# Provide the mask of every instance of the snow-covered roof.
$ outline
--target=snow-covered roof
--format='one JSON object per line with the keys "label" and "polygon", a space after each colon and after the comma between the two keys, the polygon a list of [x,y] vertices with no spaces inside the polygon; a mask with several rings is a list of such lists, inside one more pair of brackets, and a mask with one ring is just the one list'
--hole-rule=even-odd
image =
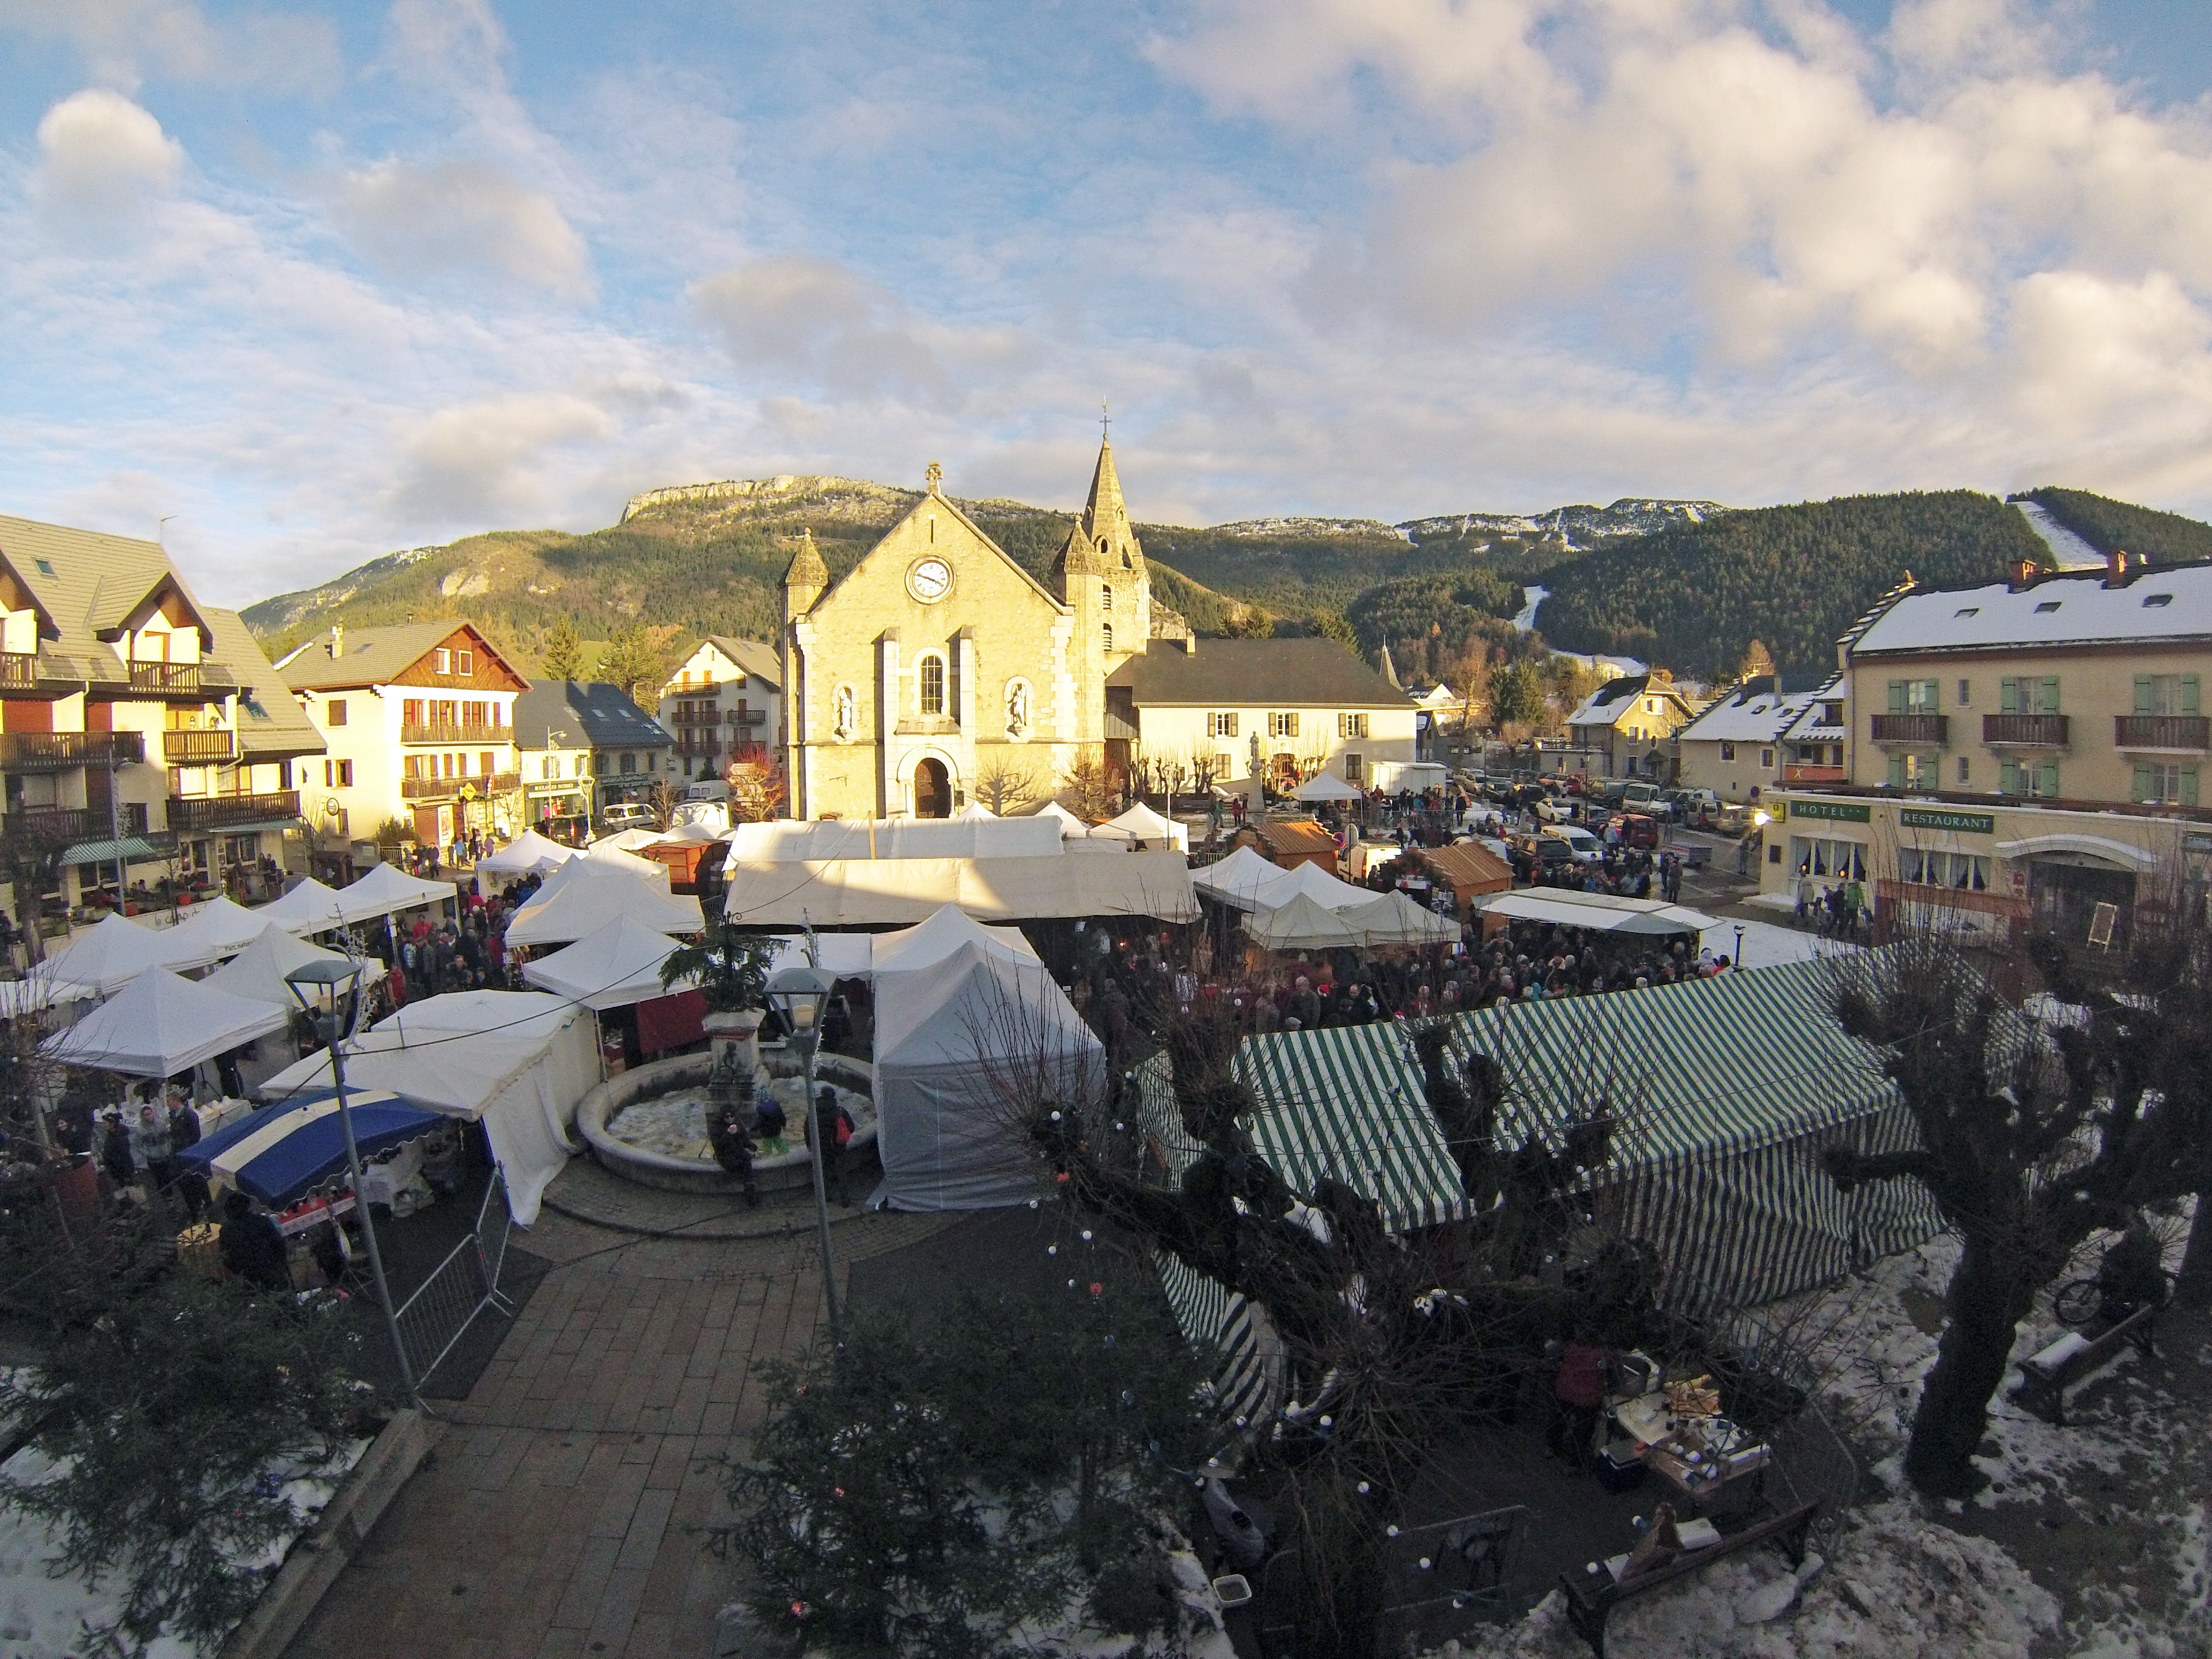
{"label": "snow-covered roof", "polygon": [[1675,734],[1682,741],[1723,741],[1769,744],[1775,742],[1805,713],[1812,694],[1781,695],[1774,690],[1770,678],[1717,701]]}
{"label": "snow-covered roof", "polygon": [[2212,563],[2148,568],[2109,587],[2101,574],[2048,577],[2016,590],[2002,583],[1966,589],[1906,594],[1867,626],[1851,647],[1854,656],[2193,639],[2212,636]]}
{"label": "snow-covered roof", "polygon": [[1638,699],[1663,697],[1672,700],[1687,714],[1692,708],[1676,684],[1644,675],[1628,675],[1604,682],[1567,718],[1569,726],[1610,726],[1635,710]]}
{"label": "snow-covered roof", "polygon": [[[1783,734],[1786,738],[1801,741],[1832,741],[1844,739],[1849,736],[1848,690],[1844,677],[1839,673],[1804,700],[1808,705]],[[1831,704],[1841,709],[1843,719],[1832,721],[1825,719],[1824,709]]]}

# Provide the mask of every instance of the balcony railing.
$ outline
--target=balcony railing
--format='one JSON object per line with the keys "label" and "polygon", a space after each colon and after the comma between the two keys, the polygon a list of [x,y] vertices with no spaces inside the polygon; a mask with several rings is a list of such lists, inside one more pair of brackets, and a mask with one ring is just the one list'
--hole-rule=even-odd
{"label": "balcony railing", "polygon": [[2212,748],[2212,718],[2201,714],[2174,715],[2123,715],[2115,717],[2115,746],[2125,750],[2172,750],[2203,751]]}
{"label": "balcony railing", "polygon": [[1939,714],[1878,714],[1872,716],[1872,738],[1875,743],[1942,747],[1948,741],[1948,717]]}
{"label": "balcony railing", "polygon": [[1983,717],[1983,741],[1985,745],[2063,748],[2069,742],[2069,720],[2067,715],[2047,713],[1988,714]]}
{"label": "balcony railing", "polygon": [[164,759],[169,766],[198,766],[229,763],[235,757],[235,733],[224,730],[171,730],[162,732]]}
{"label": "balcony railing", "polygon": [[167,801],[167,825],[173,830],[191,834],[219,830],[240,825],[299,817],[301,799],[296,790],[251,795],[228,795],[204,798],[171,798]]}
{"label": "balcony railing", "polygon": [[0,690],[33,690],[38,682],[36,653],[0,651]]}
{"label": "balcony railing", "polygon": [[433,722],[403,723],[400,740],[406,744],[437,744],[456,746],[502,745],[513,741],[514,727],[503,725]]}
{"label": "balcony railing", "polygon": [[107,839],[118,833],[126,836],[143,836],[148,832],[148,811],[143,803],[120,804],[112,817],[107,807],[87,808],[29,807],[10,811],[0,822],[0,830],[35,843],[52,846],[55,851],[75,842]]}
{"label": "balcony railing", "polygon": [[1842,783],[1847,780],[1847,769],[1842,766],[1806,763],[1786,763],[1784,769],[1783,781],[1787,785],[1807,785]]}
{"label": "balcony railing", "polygon": [[82,767],[143,763],[144,757],[143,735],[134,732],[25,732],[0,735],[0,771],[24,774],[58,773]]}
{"label": "balcony railing", "polygon": [[228,695],[237,684],[228,669],[214,663],[133,663],[129,666],[132,690],[169,695]]}
{"label": "balcony railing", "polygon": [[401,798],[410,800],[443,800],[459,798],[464,786],[471,787],[478,798],[515,791],[522,786],[520,773],[511,772],[494,775],[451,778],[402,778]]}
{"label": "balcony railing", "polygon": [[763,726],[768,717],[768,710],[746,708],[729,711],[726,716],[727,723],[732,726],[751,727]]}

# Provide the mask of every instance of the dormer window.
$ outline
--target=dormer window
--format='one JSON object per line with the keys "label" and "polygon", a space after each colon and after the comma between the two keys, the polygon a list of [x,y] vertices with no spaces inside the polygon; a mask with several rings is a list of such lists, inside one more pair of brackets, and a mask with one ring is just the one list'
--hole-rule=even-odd
{"label": "dormer window", "polygon": [[473,677],[473,653],[470,650],[464,649],[455,652],[455,672],[460,677]]}
{"label": "dormer window", "polygon": [[448,647],[435,647],[433,653],[433,671],[441,675],[449,675],[452,672],[452,652]]}
{"label": "dormer window", "polygon": [[33,560],[35,567],[40,574],[51,577],[57,574],[55,568],[50,561],[41,556]]}
{"label": "dormer window", "polygon": [[1954,613],[1954,618],[1968,618],[1979,615],[1979,607],[1975,606],[1960,608]]}
{"label": "dormer window", "polygon": [[2045,601],[2038,604],[2035,607],[2035,614],[2048,614],[2057,612],[2061,607],[2061,601]]}

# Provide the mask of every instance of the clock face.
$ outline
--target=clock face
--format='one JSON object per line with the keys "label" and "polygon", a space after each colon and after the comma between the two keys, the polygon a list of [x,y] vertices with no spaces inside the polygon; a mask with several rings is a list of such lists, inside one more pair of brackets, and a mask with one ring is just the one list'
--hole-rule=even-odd
{"label": "clock face", "polygon": [[951,585],[951,574],[948,565],[941,559],[931,557],[920,560],[910,568],[908,577],[908,589],[916,599],[925,603],[933,603],[943,598],[949,591]]}

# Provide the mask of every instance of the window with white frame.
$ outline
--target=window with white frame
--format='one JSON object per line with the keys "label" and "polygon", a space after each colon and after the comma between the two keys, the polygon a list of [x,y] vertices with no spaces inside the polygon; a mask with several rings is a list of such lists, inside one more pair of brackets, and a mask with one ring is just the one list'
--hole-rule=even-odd
{"label": "window with white frame", "polygon": [[1791,842],[1791,866],[1800,875],[1863,880],[1866,872],[1865,846],[1855,842],[1819,837],[1793,836]]}
{"label": "window with white frame", "polygon": [[1774,763],[1774,750],[1770,747],[1761,749],[1759,755],[1759,765],[1762,769],[1771,769]]}
{"label": "window with white frame", "polygon": [[1340,713],[1339,718],[1339,735],[1340,738],[1364,739],[1368,734],[1367,714],[1363,711]]}
{"label": "window with white frame", "polygon": [[1990,860],[1987,855],[1906,847],[1899,852],[1899,878],[1907,883],[1944,887],[1958,890],[1982,892],[1989,890]]}
{"label": "window with white frame", "polygon": [[1896,679],[1887,682],[1887,712],[1893,714],[1937,713],[1937,682],[1933,679]]}
{"label": "window with white frame", "polygon": [[2202,712],[2200,678],[2197,674],[2144,674],[2134,676],[2134,713],[2139,716],[2196,715]]}
{"label": "window with white frame", "polygon": [[1916,788],[1932,787],[1936,778],[1938,757],[1917,752],[1890,755],[1888,761],[1888,782],[1893,788]]}
{"label": "window with white frame", "polygon": [[1272,712],[1268,717],[1268,735],[1272,738],[1297,738],[1299,733],[1299,716],[1296,711],[1289,712]]}
{"label": "window with white frame", "polygon": [[2056,714],[2060,712],[2059,680],[2056,676],[2040,677],[2005,677],[2000,683],[2001,712],[2008,714]]}
{"label": "window with white frame", "polygon": [[2000,760],[2000,791],[2005,794],[2041,798],[2056,798],[2060,794],[2058,766],[2056,760],[2022,760],[2008,757]]}
{"label": "window with white frame", "polygon": [[449,648],[442,647],[434,649],[432,654],[434,672],[441,675],[451,674],[453,667],[453,653]]}
{"label": "window with white frame", "polygon": [[945,711],[945,664],[943,656],[930,653],[921,658],[919,664],[919,706],[921,714],[926,717],[941,716]]}
{"label": "window with white frame", "polygon": [[2139,761],[2133,765],[2131,799],[2137,803],[2173,805],[2194,807],[2199,805],[2198,766],[2175,762]]}
{"label": "window with white frame", "polygon": [[1233,738],[1238,736],[1238,714],[1234,711],[1210,713],[1207,716],[1209,737]]}

